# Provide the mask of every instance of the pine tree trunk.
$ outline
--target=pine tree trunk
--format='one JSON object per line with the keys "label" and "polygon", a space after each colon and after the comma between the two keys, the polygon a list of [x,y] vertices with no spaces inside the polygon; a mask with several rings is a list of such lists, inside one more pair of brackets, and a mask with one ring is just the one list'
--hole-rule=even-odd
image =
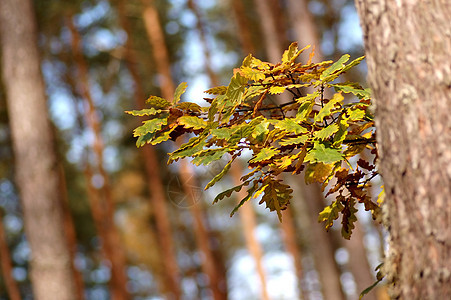
{"label": "pine tree trunk", "polygon": [[48,115],[44,83],[40,68],[40,61],[37,45],[37,34],[35,20],[31,1],[21,0],[1,0],[0,5],[0,21],[3,75],[4,84],[6,89],[8,110],[15,156],[17,182],[19,187],[23,207],[25,230],[32,254],[31,267],[31,278],[35,299],[40,300],[56,299],[60,300],[75,299],[76,294],[68,246],[64,235],[63,224],[63,216],[60,207],[59,178],[56,155],[53,147],[52,132]]}
{"label": "pine tree trunk", "polygon": [[[180,178],[185,193],[191,202],[190,211],[195,223],[195,236],[197,245],[204,255],[205,259],[202,263],[202,270],[209,278],[210,283],[209,287],[213,295],[213,299],[221,300],[227,298],[227,293],[226,282],[222,282],[221,278],[223,278],[216,267],[216,263],[209,243],[208,231],[205,227],[200,208],[194,203],[199,199],[194,199],[195,192],[192,187],[199,186],[194,182],[196,175],[192,169],[188,166],[188,162],[184,160],[180,162]],[[158,11],[154,7],[153,1],[149,0],[143,0],[145,8],[143,14],[145,24],[149,39],[152,46],[157,69],[163,79],[160,85],[162,96],[170,101],[172,100],[175,90],[171,74],[169,56],[164,38],[164,34],[159,21]],[[201,33],[205,54],[209,59],[209,53],[207,47],[205,33],[201,27]],[[212,80],[217,80],[212,70],[209,70]],[[196,6],[191,2],[192,9],[196,9]],[[199,11],[195,14],[199,17]],[[198,21],[200,27],[200,20]]]}
{"label": "pine tree trunk", "polygon": [[[91,189],[91,194],[96,196],[92,199],[98,203],[92,203],[92,207],[97,207],[93,210],[93,214],[100,214],[93,218],[99,222],[98,228],[106,249],[105,253],[111,264],[111,273],[110,288],[112,300],[120,300],[129,299],[127,288],[126,260],[124,251],[117,228],[114,222],[114,213],[115,209],[108,175],[103,166],[103,160],[104,145],[101,133],[101,125],[97,117],[98,115],[91,95],[89,82],[88,69],[86,62],[81,52],[82,40],[77,30],[70,17],[67,17],[66,22],[72,36],[71,44],[74,57],[74,62],[78,72],[80,93],[84,101],[84,114],[87,127],[94,133],[94,140],[91,146],[94,155],[96,156],[93,168],[87,174],[88,185]],[[104,180],[100,187],[93,186],[93,177],[96,173]],[[86,164],[92,163],[87,160]]]}
{"label": "pine tree trunk", "polygon": [[[162,288],[163,293],[171,293],[175,299],[181,299],[180,280],[180,272],[177,261],[173,243],[173,236],[168,211],[166,204],[167,197],[159,172],[159,166],[156,152],[154,148],[149,146],[141,148],[141,153],[143,158],[148,180],[148,186],[150,197],[150,201],[155,210],[155,218],[160,249],[165,278],[165,287],[166,291]],[[136,65],[133,63],[137,61],[133,54],[132,31],[126,16],[126,4],[124,0],[119,1],[118,11],[122,27],[126,31],[128,38],[126,43],[125,56],[126,64],[135,84],[135,101],[139,109],[143,109],[145,105],[145,95],[141,80]]]}
{"label": "pine tree trunk", "polygon": [[445,299],[451,296],[451,207],[449,203],[451,191],[451,142],[449,109],[451,102],[451,70],[449,62],[451,47],[451,4],[448,0],[434,1],[368,1],[358,0],[356,3],[363,31],[368,68],[368,75],[376,106],[376,121],[378,145],[380,158],[379,169],[385,184],[384,220],[389,232],[389,249],[384,268],[388,279],[393,285],[389,288],[392,299]]}
{"label": "pine tree trunk", "polygon": [[3,276],[3,280],[10,299],[13,300],[21,300],[19,288],[13,276],[13,266],[10,252],[8,246],[6,235],[3,224],[3,217],[4,211],[0,208],[0,263],[2,271]]}
{"label": "pine tree trunk", "polygon": [[[266,300],[270,299],[268,292],[267,286],[266,273],[263,266],[263,251],[261,245],[257,239],[256,240],[255,232],[257,225],[255,214],[254,210],[251,203],[247,202],[239,209],[238,213],[240,217],[243,227],[246,244],[249,253],[253,258],[255,262],[257,273],[260,280],[261,286],[261,299]],[[242,175],[242,171],[239,165],[235,162],[231,167],[231,175],[234,181],[234,185],[242,184],[239,179]],[[244,190],[240,190],[237,194],[239,201],[247,196],[246,192]]]}

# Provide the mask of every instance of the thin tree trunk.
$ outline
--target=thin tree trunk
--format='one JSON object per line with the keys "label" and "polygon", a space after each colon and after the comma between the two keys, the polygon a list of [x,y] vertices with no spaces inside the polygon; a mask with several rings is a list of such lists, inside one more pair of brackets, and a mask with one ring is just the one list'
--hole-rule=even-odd
{"label": "thin tree trunk", "polygon": [[207,230],[204,225],[201,207],[200,199],[196,199],[196,194],[193,188],[199,186],[195,179],[195,174],[188,162],[182,160],[180,167],[180,173],[179,173],[184,191],[190,202],[189,208],[195,222],[194,228],[196,241],[198,246],[203,253],[204,257],[201,267],[204,273],[208,275],[210,284],[209,285],[213,295],[213,299],[218,300],[223,299],[227,299],[227,285],[224,277],[219,274],[210,245],[210,241]]}
{"label": "thin tree trunk", "polygon": [[13,266],[10,252],[8,246],[6,235],[3,224],[3,215],[4,213],[2,209],[0,209],[0,262],[3,276],[3,280],[7,290],[9,296],[11,300],[21,300],[20,292],[17,283],[13,277],[12,270],[13,272]]}
{"label": "thin tree trunk", "polygon": [[327,233],[325,230],[323,225],[317,222],[317,217],[324,207],[324,201],[323,197],[318,197],[321,193],[319,186],[314,184],[307,186],[303,185],[302,187],[303,201],[307,209],[308,218],[310,218],[309,227],[310,236],[309,237],[311,250],[315,261],[315,266],[318,271],[323,295],[325,299],[342,299],[342,300],[346,299],[344,292],[343,292],[340,280],[340,271],[335,260],[335,248],[331,240],[331,232]]}
{"label": "thin tree trunk", "polygon": [[280,38],[278,34],[275,20],[272,15],[270,5],[268,0],[254,0],[257,12],[260,18],[260,23],[262,27],[262,31],[264,34],[263,38],[266,51],[269,61],[273,63],[277,63],[281,59],[282,51],[282,44]]}
{"label": "thin tree trunk", "polygon": [[172,78],[170,66],[169,56],[159,18],[158,12],[154,6],[154,0],[142,0],[144,8],[143,11],[143,17],[147,34],[152,47],[156,65],[159,75],[159,81],[162,97],[169,100],[172,99],[175,88]]}
{"label": "thin tree trunk", "polygon": [[[159,173],[159,166],[155,147],[142,147],[141,153],[145,164],[145,168],[149,182],[148,187],[150,196],[150,200],[155,210],[154,215],[157,229],[162,260],[164,267],[166,292],[172,293],[175,299],[181,299],[180,280],[180,273],[175,254],[171,226],[168,211],[166,204],[166,194],[164,190],[164,186]],[[137,61],[133,53],[133,46],[131,38],[132,32],[125,13],[126,11],[124,0],[119,1],[119,7],[118,11],[123,29],[126,31],[128,38],[125,47],[125,58],[126,64],[135,84],[135,101],[139,109],[143,109],[145,105],[145,95],[140,76],[134,62]]]}
{"label": "thin tree trunk", "polygon": [[[174,94],[175,89],[171,74],[169,58],[162,28],[159,20],[158,13],[153,4],[153,1],[147,1],[143,0],[144,6],[144,10],[143,15],[149,39],[152,46],[157,69],[164,79],[160,86],[162,95],[166,99],[171,100]],[[227,294],[226,282],[220,282],[221,275],[218,273],[211,248],[210,249],[208,233],[206,229],[198,206],[191,205],[190,210],[195,222],[195,235],[198,246],[205,256],[205,260],[202,264],[202,271],[209,277],[210,283],[210,288],[213,294],[214,299],[225,299]],[[193,181],[196,176],[185,160],[180,161],[180,172],[182,184],[186,194],[194,204],[196,199],[192,198],[194,194],[193,187],[196,186]]]}
{"label": "thin tree trunk", "polygon": [[237,25],[237,31],[240,42],[245,55],[250,54],[255,55],[255,49],[254,44],[252,41],[252,35],[250,30],[250,26],[245,14],[245,8],[243,4],[242,0],[232,0],[232,6],[234,13]]}
{"label": "thin tree trunk", "polygon": [[75,259],[77,251],[77,244],[75,227],[72,216],[70,210],[69,204],[69,200],[67,196],[67,188],[65,176],[63,167],[61,163],[58,163],[59,173],[61,186],[60,189],[61,197],[63,200],[61,204],[64,220],[64,229],[70,253],[71,261],[71,267],[75,281],[74,282],[76,289],[76,299],[81,300],[85,299],[84,294],[85,289],[83,280],[81,272],[76,268],[75,263]]}
{"label": "thin tree trunk", "polygon": [[201,43],[205,58],[205,66],[206,70],[211,82],[210,83],[214,86],[218,86],[219,82],[218,78],[216,74],[213,70],[211,66],[211,57],[208,45],[207,39],[207,35],[204,24],[203,25],[201,13],[194,0],[188,0],[188,7],[192,10],[196,17],[196,24],[197,30],[199,34]]}
{"label": "thin tree trunk", "polygon": [[290,253],[293,259],[294,267],[295,272],[298,279],[298,286],[300,297],[300,299],[304,299],[307,300],[308,298],[306,287],[304,283],[304,275],[302,263],[302,254],[298,245],[297,240],[297,234],[293,215],[294,211],[290,205],[287,209],[282,212],[282,216],[283,222],[279,225],[281,225],[284,241],[285,246],[288,253]]}
{"label": "thin tree trunk", "polygon": [[389,232],[389,249],[384,268],[391,283],[390,296],[394,299],[446,299],[451,295],[451,208],[449,201],[451,192],[450,149],[451,141],[449,108],[451,101],[451,72],[449,57],[451,47],[450,28],[451,3],[447,0],[435,1],[393,1],[383,2],[358,0],[356,3],[363,31],[368,68],[368,75],[376,106],[376,121],[378,146],[380,158],[380,171],[385,185],[384,220]]}
{"label": "thin tree trunk", "polygon": [[[111,264],[111,279],[110,286],[112,299],[117,300],[128,299],[129,295],[127,289],[126,260],[124,251],[114,220],[114,203],[109,182],[109,177],[103,167],[103,152],[104,148],[101,133],[100,123],[97,118],[97,113],[90,91],[89,84],[88,69],[85,61],[80,51],[81,47],[81,38],[71,19],[67,17],[67,24],[72,36],[72,49],[80,81],[81,94],[84,99],[85,108],[84,112],[87,126],[93,132],[95,137],[93,142],[92,149],[95,155],[95,172],[98,172],[103,181],[100,187],[92,187],[98,190],[98,201],[101,201],[99,214],[100,212],[102,217],[101,224],[105,246],[110,250],[106,252]],[[89,185],[93,184],[93,177],[88,177]]]}
{"label": "thin tree trunk", "polygon": [[47,109],[44,83],[40,68],[40,61],[37,45],[37,30],[31,1],[21,0],[5,0],[0,2],[0,21],[3,75],[4,84],[6,89],[8,110],[15,156],[17,180],[20,190],[24,216],[25,230],[32,254],[31,267],[31,277],[35,299],[39,300],[56,299],[61,300],[74,299],[76,294],[68,246],[64,234],[63,216],[60,207],[61,200],[58,193],[59,183],[56,154],[53,147],[52,132]]}
{"label": "thin tree trunk", "polygon": [[[321,192],[317,186],[303,186],[302,191],[311,220],[311,230],[315,232],[311,245],[316,267],[318,271],[322,286],[322,291],[325,299],[346,299],[341,287],[340,276],[340,272],[334,258],[335,249],[329,237],[319,223],[317,225],[316,217],[323,208],[324,198]],[[275,62],[281,60],[282,51],[281,40],[285,38],[278,36],[275,26],[274,16],[271,13],[271,9],[267,0],[263,1],[255,0],[258,12],[261,19],[266,21],[262,23],[262,29],[265,34],[264,39],[268,55],[270,61]],[[277,98],[282,103],[287,101],[282,98]],[[302,278],[299,278],[300,282],[302,282]],[[298,252],[293,255],[298,255]]]}
{"label": "thin tree trunk", "polygon": [[[256,265],[257,273],[260,279],[261,287],[261,299],[266,300],[270,299],[267,289],[266,274],[264,269],[262,260],[263,256],[262,248],[259,242],[255,236],[255,231],[257,224],[254,211],[251,203],[245,203],[239,210],[239,215],[243,226],[247,249],[254,260]],[[242,183],[238,180],[242,175],[242,171],[240,167],[236,164],[232,164],[230,172],[236,186]],[[239,200],[246,197],[246,193],[242,190],[237,193]]]}

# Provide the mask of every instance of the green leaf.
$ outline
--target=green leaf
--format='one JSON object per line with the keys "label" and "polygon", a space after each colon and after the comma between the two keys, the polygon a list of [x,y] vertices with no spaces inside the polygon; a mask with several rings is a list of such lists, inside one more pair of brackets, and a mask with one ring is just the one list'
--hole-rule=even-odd
{"label": "green leaf", "polygon": [[335,147],[339,147],[345,139],[347,135],[348,131],[347,130],[349,126],[348,121],[350,119],[343,114],[342,114],[338,122],[339,126],[339,128],[337,132],[334,137],[333,146]]}
{"label": "green leaf", "polygon": [[333,202],[328,206],[323,209],[324,210],[319,213],[318,221],[321,222],[325,222],[326,228],[326,230],[330,228],[333,224],[334,220],[338,219],[339,215],[339,212],[341,212],[343,208],[343,206],[340,201],[341,200],[337,200]]}
{"label": "green leaf", "polygon": [[156,109],[152,107],[153,108],[148,109],[136,110],[129,111],[125,111],[125,113],[135,116],[146,116],[155,115],[162,112],[164,110]]}
{"label": "green leaf", "polygon": [[308,139],[308,136],[306,135],[301,135],[301,136],[289,138],[284,139],[280,141],[279,140],[279,145],[282,146],[295,145],[293,144],[301,145],[305,143]]}
{"label": "green leaf", "polygon": [[320,143],[315,143],[313,149],[308,152],[305,158],[305,161],[318,162],[322,162],[327,164],[329,163],[333,163],[338,161],[343,160],[343,155],[339,150],[332,148],[328,147],[326,148],[324,144]]}
{"label": "green leaf", "polygon": [[206,190],[212,186],[216,183],[223,178],[223,177],[229,170],[233,161],[234,161],[235,157],[233,157],[224,167],[220,173],[218,174],[206,185],[205,190]]}
{"label": "green leaf", "polygon": [[309,101],[314,100],[321,94],[319,91],[317,91],[311,94],[307,94],[306,96],[298,98],[295,100],[299,103],[302,104]]}
{"label": "green leaf", "polygon": [[153,138],[153,140],[149,143],[152,145],[156,145],[163,142],[168,140],[170,139],[170,135],[173,130],[177,127],[175,125],[174,127],[167,131],[166,131],[159,135]]}
{"label": "green leaf", "polygon": [[382,279],[378,280],[374,282],[371,286],[368,287],[360,293],[359,298],[359,300],[360,300],[367,294],[382,281]]}
{"label": "green leaf", "polygon": [[314,100],[309,100],[304,102],[300,105],[300,106],[296,115],[296,121],[301,122],[306,121],[312,111],[313,107],[315,103]]}
{"label": "green leaf", "polygon": [[187,83],[185,82],[181,82],[177,87],[174,94],[173,104],[177,104],[180,100],[182,94],[186,91],[187,85]]}
{"label": "green leaf", "polygon": [[335,123],[332,124],[314,133],[314,136],[321,140],[324,140],[329,138],[330,137],[339,130],[339,126]]}
{"label": "green leaf", "polygon": [[233,132],[231,137],[228,141],[228,142],[233,144],[238,142],[242,139],[246,139],[250,136],[251,136],[256,126],[256,125],[246,124],[245,123],[237,126],[236,126]]}
{"label": "green leaf", "polygon": [[248,201],[256,190],[258,186],[258,182],[254,180],[253,185],[247,192],[249,194],[243,199],[240,202],[232,211],[230,215],[230,217],[232,217],[244,203]]}
{"label": "green leaf", "polygon": [[207,122],[198,117],[192,116],[183,116],[178,119],[179,124],[183,125],[186,128],[192,128],[196,130],[205,128],[207,126]]}
{"label": "green leaf", "polygon": [[250,163],[254,163],[271,159],[273,156],[279,153],[279,150],[271,147],[269,148],[263,148],[256,154],[254,158],[249,161]]}
{"label": "green leaf", "polygon": [[341,72],[344,72],[357,65],[361,63],[360,62],[366,57],[364,56],[362,56],[360,57],[356,59],[355,59],[347,65],[345,66]]}
{"label": "green leaf", "polygon": [[222,158],[223,158],[224,155],[230,151],[232,151],[232,149],[227,147],[223,147],[225,148],[209,149],[203,150],[195,154],[196,156],[192,161],[193,164],[198,165],[208,165],[214,161],[216,161]]}
{"label": "green leaf", "polygon": [[299,51],[298,52],[298,47],[296,42],[295,42],[291,44],[290,45],[288,49],[284,51],[282,58],[282,63],[292,62],[291,61],[292,59],[298,56],[296,55]]}
{"label": "green leaf", "polygon": [[170,163],[179,159],[179,158],[188,157],[193,155],[198,152],[203,150],[203,148],[206,144],[205,140],[206,136],[202,133],[201,135],[193,137],[186,143],[180,146],[180,148],[169,154],[170,158],[168,163]]}
{"label": "green leaf", "polygon": [[242,66],[240,69],[245,77],[250,80],[257,81],[265,79],[266,76],[264,72],[260,70],[246,66]]}
{"label": "green leaf", "polygon": [[233,192],[239,192],[241,189],[245,184],[244,182],[243,184],[233,187],[218,194],[215,198],[213,202],[213,204],[214,204],[226,197],[230,197]]}
{"label": "green leaf", "polygon": [[156,118],[150,120],[144,121],[142,126],[138,127],[134,130],[134,136],[136,137],[144,135],[148,133],[152,133],[161,129],[162,127],[163,126],[167,124],[167,120],[166,118],[162,119]]}
{"label": "green leaf", "polygon": [[146,101],[146,103],[150,105],[151,107],[159,109],[164,109],[168,108],[172,105],[170,102],[163,98],[156,96],[150,96]]}
{"label": "green leaf", "polygon": [[227,87],[225,86],[218,86],[209,89],[204,92],[208,94],[219,95],[225,95],[227,91]]}
{"label": "green leaf", "polygon": [[260,142],[262,142],[264,139],[267,133],[269,132],[268,127],[270,123],[265,119],[265,121],[263,121],[257,124],[254,129],[251,136],[255,139],[256,139]]}
{"label": "green leaf", "polygon": [[148,143],[151,142],[155,135],[155,133],[153,133],[149,132],[149,133],[139,136],[136,142],[136,145],[138,148],[143,146]]}
{"label": "green leaf", "polygon": [[211,135],[219,139],[226,139],[226,140],[230,139],[231,136],[233,132],[233,129],[229,128],[219,128],[217,129],[212,129],[210,133],[211,133]]}
{"label": "green leaf", "polygon": [[290,118],[286,118],[286,119],[281,120],[274,123],[275,128],[294,134],[301,134],[306,133],[309,131],[307,129],[298,124],[295,120]]}
{"label": "green leaf", "polygon": [[352,108],[354,109],[349,109],[347,112],[349,116],[349,120],[354,121],[362,121],[366,114],[365,110],[364,110],[357,108]]}
{"label": "green leaf", "polygon": [[269,93],[272,94],[280,94],[284,92],[286,88],[287,87],[281,86],[271,86],[269,90]]}
{"label": "green leaf", "polygon": [[334,164],[325,164],[320,162],[318,163],[308,164],[308,165],[305,171],[305,180],[306,184],[309,184],[317,182],[318,183],[323,183],[329,178],[334,167]]}
{"label": "green leaf", "polygon": [[343,83],[339,84],[331,84],[332,88],[333,86],[337,92],[342,91],[340,92],[347,93],[351,93],[358,97],[360,99],[368,99],[372,96],[371,95],[370,89],[364,89],[356,87],[349,83]]}
{"label": "green leaf", "polygon": [[184,111],[198,112],[199,114],[202,110],[202,107],[195,103],[189,102],[181,102],[176,105],[176,109],[177,108]]}
{"label": "green leaf", "polygon": [[329,116],[332,114],[336,104],[342,102],[344,98],[341,94],[342,93],[336,93],[330,101],[326,104],[324,106],[314,118],[314,121],[317,122],[322,122],[324,118]]}
{"label": "green leaf", "polygon": [[344,54],[339,60],[334,63],[321,74],[320,79],[322,81],[327,81],[326,78],[335,72],[336,72],[343,69],[345,67],[344,63],[345,63],[349,60],[350,56],[349,54]]}
{"label": "green leaf", "polygon": [[245,77],[241,76],[239,72],[237,72],[232,78],[227,90],[226,95],[232,102],[233,103],[238,104],[242,102],[242,97],[247,83],[247,79]]}

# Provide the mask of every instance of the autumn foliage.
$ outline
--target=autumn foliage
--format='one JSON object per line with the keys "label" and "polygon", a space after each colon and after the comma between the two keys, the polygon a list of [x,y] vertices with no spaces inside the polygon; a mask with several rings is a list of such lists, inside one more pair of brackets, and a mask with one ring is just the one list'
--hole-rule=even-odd
{"label": "autumn foliage", "polygon": [[[292,198],[292,188],[284,183],[280,174],[287,172],[294,174],[304,173],[306,183],[319,182],[327,195],[335,195],[335,200],[320,213],[319,218],[328,229],[341,214],[342,218],[342,235],[349,239],[356,221],[357,203],[363,203],[365,208],[376,217],[379,211],[379,205],[372,201],[368,191],[369,181],[378,174],[373,162],[356,157],[366,148],[377,158],[373,116],[369,109],[371,105],[370,91],[353,82],[340,82],[338,77],[361,62],[364,57],[360,57],[348,63],[350,56],[346,53],[337,62],[327,61],[312,63],[313,49],[307,62],[296,62],[299,55],[311,46],[299,50],[295,42],[284,52],[280,63],[274,64],[262,61],[250,55],[245,58],[240,68],[236,69],[229,85],[215,87],[206,91],[213,98],[206,98],[209,106],[203,107],[195,103],[180,101],[187,86],[185,82],[179,85],[172,99],[167,100],[153,95],[147,101],[149,108],[126,112],[132,115],[149,117],[134,131],[138,148],[147,144],[155,145],[190,133],[195,135],[169,155],[169,163],[185,158],[191,158],[194,165],[207,165],[228,156],[228,163],[204,188],[209,189],[226,175],[232,163],[248,149],[253,156],[247,161],[250,172],[241,177],[241,184],[224,191],[216,196],[215,203],[244,188],[248,193],[233,210],[231,216],[248,200],[257,199],[269,209],[277,212],[279,219]],[[280,99],[281,93],[290,95]]]}

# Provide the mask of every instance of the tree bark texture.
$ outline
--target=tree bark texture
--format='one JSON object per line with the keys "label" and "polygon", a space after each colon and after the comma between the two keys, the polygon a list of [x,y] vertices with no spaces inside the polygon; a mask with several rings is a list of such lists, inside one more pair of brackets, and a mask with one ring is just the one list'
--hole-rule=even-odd
{"label": "tree bark texture", "polygon": [[40,68],[40,60],[37,45],[37,35],[35,18],[31,1],[23,0],[2,0],[0,4],[1,38],[3,75],[3,79],[7,95],[7,102],[15,157],[17,182],[19,187],[23,208],[25,229],[31,250],[31,278],[35,299],[40,300],[56,299],[60,300],[75,299],[76,294],[68,246],[64,234],[64,227],[59,188],[59,178],[56,155],[53,148],[52,131],[48,115],[44,83]]}
{"label": "tree bark texture", "polygon": [[379,168],[385,185],[384,221],[389,231],[389,248],[384,268],[391,283],[390,296],[394,299],[445,299],[451,296],[451,208],[449,202],[451,191],[451,130],[450,106],[451,102],[451,67],[450,63],[451,41],[451,2],[446,0],[428,1],[405,0],[395,1],[370,1],[356,0],[362,26],[368,65],[368,76],[376,106],[376,122],[380,160]]}

